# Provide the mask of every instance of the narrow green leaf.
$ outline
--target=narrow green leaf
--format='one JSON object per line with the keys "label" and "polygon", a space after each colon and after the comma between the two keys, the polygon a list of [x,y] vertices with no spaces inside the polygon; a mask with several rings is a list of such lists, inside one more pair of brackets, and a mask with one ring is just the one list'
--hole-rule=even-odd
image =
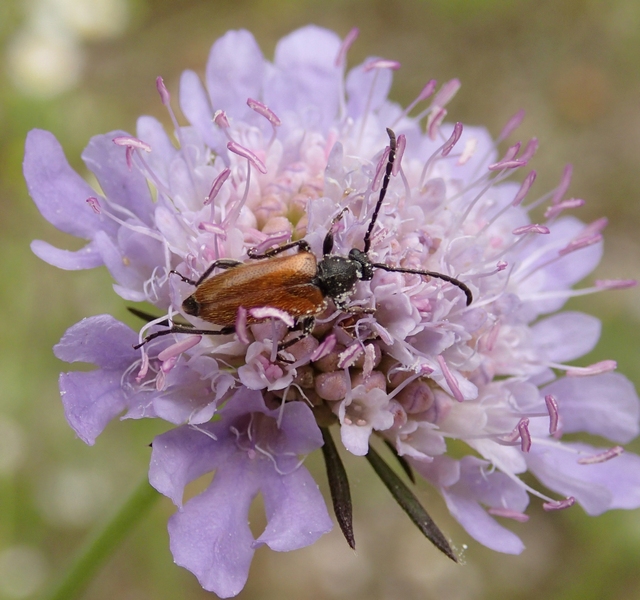
{"label": "narrow green leaf", "polygon": [[342,532],[347,542],[351,548],[355,550],[355,540],[353,532],[352,515],[352,505],[349,484],[346,472],[328,427],[321,427],[324,443],[322,448],[335,515]]}
{"label": "narrow green leaf", "polygon": [[396,501],[420,530],[433,544],[453,561],[458,562],[457,558],[443,534],[412,492],[371,446],[369,446],[369,451],[366,457],[376,473],[389,490]]}
{"label": "narrow green leaf", "polygon": [[395,447],[389,440],[385,439],[385,443],[392,453],[411,482],[415,485],[415,477],[412,469],[409,463],[404,457],[399,455]]}

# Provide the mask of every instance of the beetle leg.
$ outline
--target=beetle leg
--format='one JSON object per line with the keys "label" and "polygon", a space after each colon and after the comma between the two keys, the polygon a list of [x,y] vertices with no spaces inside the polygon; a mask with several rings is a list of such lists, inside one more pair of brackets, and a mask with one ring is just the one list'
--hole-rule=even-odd
{"label": "beetle leg", "polygon": [[279,352],[291,346],[311,334],[315,325],[315,316],[309,316],[298,320],[295,326],[289,331],[291,332],[299,329],[299,330],[296,336],[290,339],[285,342],[281,342],[278,346],[278,352]]}
{"label": "beetle leg", "polygon": [[269,258],[287,250],[296,247],[301,251],[310,252],[310,247],[307,241],[303,239],[287,243],[261,254],[256,253],[254,249],[249,249],[247,253],[249,258],[254,259],[260,259]]}
{"label": "beetle leg", "polygon": [[180,325],[174,325],[171,328],[152,333],[144,338],[142,342],[133,346],[134,349],[138,349],[152,340],[165,335],[176,333],[180,333],[196,335],[228,335],[235,332],[235,326],[226,326],[219,330],[196,329],[191,327]]}

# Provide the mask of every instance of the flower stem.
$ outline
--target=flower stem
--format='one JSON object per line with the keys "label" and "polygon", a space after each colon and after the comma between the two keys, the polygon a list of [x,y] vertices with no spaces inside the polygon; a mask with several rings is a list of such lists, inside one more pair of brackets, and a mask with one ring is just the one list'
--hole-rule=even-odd
{"label": "flower stem", "polygon": [[75,561],[50,593],[44,596],[44,600],[71,600],[77,598],[106,560],[132,529],[150,510],[156,500],[160,495],[149,483],[146,477],[136,488],[128,499],[105,525],[84,547]]}

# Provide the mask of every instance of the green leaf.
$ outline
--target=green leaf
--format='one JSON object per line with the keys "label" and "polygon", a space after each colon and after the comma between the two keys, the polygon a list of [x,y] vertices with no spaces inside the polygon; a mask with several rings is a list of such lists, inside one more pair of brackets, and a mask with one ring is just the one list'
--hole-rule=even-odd
{"label": "green leaf", "polygon": [[352,505],[349,484],[346,472],[328,427],[321,427],[324,443],[322,450],[326,466],[327,474],[335,515],[342,532],[347,542],[351,548],[355,550],[355,540],[353,532],[352,515]]}
{"label": "green leaf", "polygon": [[455,562],[458,560],[446,538],[412,492],[371,446],[369,446],[369,451],[366,457],[376,473],[389,490],[396,501],[420,530],[438,549]]}

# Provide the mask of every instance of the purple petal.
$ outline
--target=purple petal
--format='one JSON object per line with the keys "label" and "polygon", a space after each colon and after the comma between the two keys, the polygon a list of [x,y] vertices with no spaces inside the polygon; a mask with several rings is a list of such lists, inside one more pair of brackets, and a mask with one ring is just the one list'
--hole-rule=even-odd
{"label": "purple petal", "polygon": [[44,241],[38,240],[31,241],[31,248],[35,255],[47,263],[59,268],[67,270],[77,270],[93,268],[100,266],[104,264],[102,258],[97,250],[94,242],[91,242],[78,251],[70,251],[57,248]]}
{"label": "purple petal", "polygon": [[334,32],[315,26],[307,26],[293,32],[279,41],[276,47],[274,63],[275,69],[265,85],[265,103],[281,118],[286,114],[295,114],[305,124],[318,127],[325,131],[337,117],[341,71],[334,63],[342,42]]}
{"label": "purple petal", "polygon": [[100,315],[83,319],[68,329],[53,350],[56,357],[67,362],[82,362],[95,364],[105,369],[114,370],[124,370],[137,359],[139,354],[132,346],[138,342],[138,335],[127,326],[109,315]]}
{"label": "purple petal", "polygon": [[153,442],[149,474],[150,484],[174,502],[178,507],[182,506],[182,497],[186,484],[215,469],[228,460],[236,451],[234,440],[230,440],[229,433],[216,424],[209,423],[197,427],[187,426],[179,427],[156,437]]}
{"label": "purple petal", "polygon": [[556,398],[558,404],[562,428],[565,433],[585,432],[602,436],[617,443],[627,443],[639,435],[640,401],[632,383],[619,373],[607,373],[589,377],[574,378],[566,377],[552,383],[541,390],[541,397],[551,394]]}
{"label": "purple petal", "polygon": [[240,119],[252,112],[246,104],[247,98],[262,98],[261,92],[265,62],[261,51],[252,34],[245,30],[230,31],[216,41],[211,49],[206,69],[206,86],[210,96],[213,110],[225,110],[230,117]]}
{"label": "purple petal", "polygon": [[[581,464],[577,462],[580,457],[598,454],[603,450],[583,444],[563,444],[561,448],[547,447],[543,449],[533,449],[528,458],[529,468],[544,485],[564,496],[574,496],[589,515],[597,515],[614,508],[633,509],[640,507],[640,457],[630,453],[625,453],[605,462],[590,464]],[[578,455],[578,450],[584,454]]]}
{"label": "purple petal", "polygon": [[379,109],[386,100],[391,87],[393,75],[390,69],[375,69],[367,71],[364,70],[365,62],[350,71],[347,77],[346,86],[348,97],[347,109],[350,116],[356,119],[362,117],[366,109],[370,112]]}
{"label": "purple petal", "polygon": [[558,362],[572,361],[590,352],[595,346],[600,336],[601,326],[600,320],[590,315],[578,312],[567,311],[552,316],[538,322],[532,328],[535,344],[551,361]]}
{"label": "purple petal", "polygon": [[225,145],[227,140],[215,126],[212,121],[213,113],[208,96],[199,78],[195,72],[187,70],[182,75],[180,81],[180,106],[184,115],[197,130],[205,143],[213,149],[222,157],[226,157]]}
{"label": "purple petal", "polygon": [[[310,453],[323,445],[322,435],[310,407],[301,402],[289,402],[284,405],[282,416],[280,423],[280,428],[286,437],[287,452],[303,455]],[[276,418],[280,408],[270,414]]]}
{"label": "purple petal", "polygon": [[237,595],[245,585],[254,551],[252,547],[254,539],[248,524],[248,515],[250,504],[258,492],[255,478],[247,475],[245,461],[238,455],[230,457],[224,467],[218,470],[212,483],[206,491],[188,501],[183,510],[173,515],[169,521],[170,546],[176,564],[185,567],[195,574],[203,588],[225,598]]}
{"label": "purple petal", "polygon": [[111,420],[125,410],[127,402],[121,386],[121,373],[117,371],[111,371],[100,369],[89,372],[81,372],[61,373],[59,381],[60,391],[66,419],[79,437],[88,445],[93,445],[97,437]]}
{"label": "purple petal", "polygon": [[317,485],[306,468],[300,466],[294,471],[284,476],[275,476],[272,469],[263,477],[260,488],[263,497],[268,524],[261,536],[255,541],[254,548],[266,543],[274,551],[288,551],[298,549],[314,543],[321,536],[331,530],[333,525],[327,511],[326,505]]}
{"label": "purple petal", "polygon": [[153,207],[151,195],[146,178],[138,169],[134,168],[130,170],[125,157],[126,148],[114,144],[113,139],[120,136],[129,136],[126,132],[114,131],[109,133],[93,137],[83,152],[82,157],[88,168],[94,173],[104,193],[111,202],[119,205],[135,214],[143,223],[150,224]]}
{"label": "purple petal", "polygon": [[80,238],[91,239],[96,231],[104,230],[113,234],[116,230],[116,224],[104,216],[95,213],[86,203],[87,198],[95,196],[96,192],[69,165],[61,147],[54,135],[47,131],[35,129],[30,131],[26,139],[23,169],[29,192],[41,213],[50,223],[60,230]]}

